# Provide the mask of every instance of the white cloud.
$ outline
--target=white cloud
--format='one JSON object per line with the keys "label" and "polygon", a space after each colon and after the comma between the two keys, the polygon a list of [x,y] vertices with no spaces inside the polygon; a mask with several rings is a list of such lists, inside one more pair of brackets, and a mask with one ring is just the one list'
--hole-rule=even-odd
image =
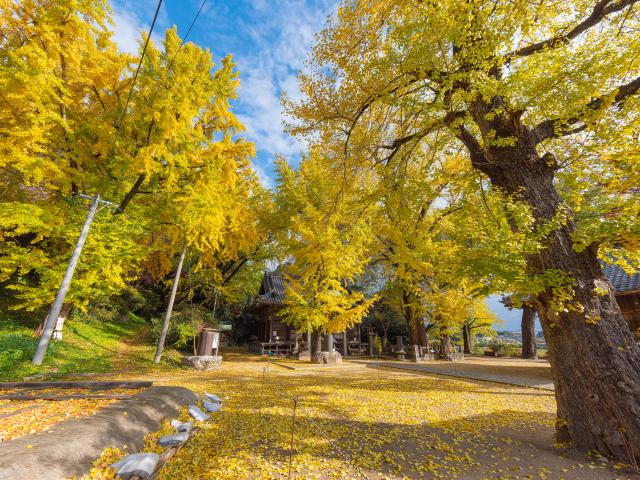
{"label": "white cloud", "polygon": [[[246,127],[246,137],[255,143],[258,154],[256,170],[266,185],[273,185],[271,161],[279,154],[295,161],[304,149],[304,144],[284,133],[283,122],[284,118],[280,98],[284,91],[293,100],[301,99],[296,76],[298,71],[302,69],[315,35],[325,24],[327,16],[336,8],[338,0],[246,0],[232,6],[223,2],[204,10],[190,39],[212,49],[215,57],[232,53],[241,73],[239,97],[233,109]],[[115,40],[122,51],[133,53],[137,52],[141,31],[148,31],[157,0],[114,0]],[[173,24],[163,8],[152,37],[155,43],[164,35],[164,29]],[[198,2],[185,2],[195,12]],[[206,25],[215,26],[209,30]]]}
{"label": "white cloud", "polygon": [[[131,54],[135,54],[138,52],[140,39],[143,32],[148,32],[150,27],[157,4],[157,0],[147,0],[135,2],[136,10],[131,9],[131,2],[122,0],[114,2],[113,7],[114,32],[113,39],[118,46],[119,50]],[[164,34],[164,30],[171,25],[166,11],[163,6],[159,13],[158,19],[154,28],[151,38],[155,45],[161,45]]]}
{"label": "white cloud", "polygon": [[136,53],[138,49],[138,41],[142,27],[137,18],[128,12],[115,10],[114,13],[114,32],[113,39],[116,43],[120,51],[132,54]]}
{"label": "white cloud", "polygon": [[290,159],[295,158],[305,149],[304,145],[284,132],[283,122],[284,118],[280,98],[284,91],[289,98],[296,100],[301,98],[297,80],[297,72],[302,70],[310,48],[313,44],[316,32],[320,31],[325,24],[327,16],[334,10],[337,4],[337,0],[322,0],[314,2],[310,0],[283,0],[276,2],[269,2],[267,6],[263,1],[254,1],[251,6],[252,14],[243,31],[237,34],[247,36],[252,44],[248,50],[233,53],[241,73],[238,106],[238,115],[247,128],[247,137],[255,142],[257,150],[271,153],[271,160],[279,153]]}
{"label": "white cloud", "polygon": [[260,165],[254,164],[254,170],[260,181],[265,188],[270,189],[275,188],[275,183],[273,178],[267,174],[263,168]]}
{"label": "white cloud", "polygon": [[237,114],[247,129],[247,135],[256,145],[257,149],[269,152],[274,155],[294,156],[299,154],[303,147],[297,140],[284,133],[282,123],[284,118],[280,102],[281,85],[278,84],[278,79],[271,73],[269,68],[258,68],[246,68],[242,69],[240,93],[239,97],[243,112]]}

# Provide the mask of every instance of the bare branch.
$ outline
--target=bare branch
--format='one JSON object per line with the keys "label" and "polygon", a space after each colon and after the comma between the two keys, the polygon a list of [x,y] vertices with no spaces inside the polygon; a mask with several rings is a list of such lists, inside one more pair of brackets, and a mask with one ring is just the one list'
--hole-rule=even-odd
{"label": "bare branch", "polygon": [[518,49],[506,55],[505,60],[509,63],[513,58],[528,56],[543,50],[554,48],[558,46],[566,44],[587,30],[597,25],[609,15],[613,13],[618,12],[629,6],[639,2],[640,0],[620,0],[616,2],[612,2],[612,0],[600,0],[594,7],[591,14],[566,33],[560,34],[542,41]]}
{"label": "bare branch", "polygon": [[[586,104],[583,110],[584,114],[571,117],[567,119],[548,119],[541,122],[535,127],[533,133],[537,144],[545,140],[575,134],[585,129],[587,125],[576,125],[582,122],[586,113],[600,110],[606,107],[611,106],[618,107],[622,105],[627,98],[640,92],[640,76],[630,82],[620,86],[615,90],[604,96],[592,100]],[[606,99],[610,98],[614,91],[617,92],[611,104],[606,104]]]}

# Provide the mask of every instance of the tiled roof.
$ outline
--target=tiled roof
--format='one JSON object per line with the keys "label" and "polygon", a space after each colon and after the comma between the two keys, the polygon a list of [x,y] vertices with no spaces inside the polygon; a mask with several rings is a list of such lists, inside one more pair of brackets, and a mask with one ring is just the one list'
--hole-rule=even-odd
{"label": "tiled roof", "polygon": [[640,291],[640,272],[636,271],[630,275],[626,273],[624,269],[618,265],[614,265],[602,262],[602,268],[603,272],[613,287],[615,293],[622,293],[636,291]]}
{"label": "tiled roof", "polygon": [[[603,273],[607,279],[611,284],[613,288],[614,294],[622,294],[640,291],[640,271],[630,274],[626,273],[624,269],[618,265],[607,263],[600,261]],[[514,308],[512,296],[503,296],[500,301],[509,309]]]}
{"label": "tiled roof", "polygon": [[254,304],[281,305],[284,303],[285,286],[284,282],[284,278],[280,273],[274,272],[265,272],[263,276],[260,290],[258,295],[255,300]]}

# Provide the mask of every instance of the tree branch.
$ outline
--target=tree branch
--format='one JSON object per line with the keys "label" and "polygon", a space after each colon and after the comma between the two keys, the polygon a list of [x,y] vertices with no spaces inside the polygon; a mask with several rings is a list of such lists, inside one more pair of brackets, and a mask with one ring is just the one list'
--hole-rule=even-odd
{"label": "tree branch", "polygon": [[558,35],[542,41],[518,49],[506,55],[505,61],[510,62],[513,58],[529,56],[540,51],[566,44],[587,30],[597,25],[609,15],[622,10],[626,7],[634,4],[640,1],[640,0],[620,0],[616,2],[612,2],[612,0],[600,0],[594,7],[590,15],[583,20],[566,33]]}
{"label": "tree branch", "polygon": [[[567,119],[548,119],[541,122],[534,128],[533,133],[537,144],[548,139],[561,137],[577,133],[585,129],[586,125],[575,126],[583,120],[585,114],[573,116]],[[602,109],[607,106],[621,106],[627,98],[640,92],[640,77],[637,78],[626,84],[620,86],[615,90],[606,95],[592,100],[584,106],[583,112],[596,111]],[[606,104],[606,99],[611,97],[614,91],[618,91],[610,105]]]}
{"label": "tree branch", "polygon": [[146,177],[146,173],[141,173],[138,177],[136,181],[132,187],[127,193],[118,207],[115,212],[115,214],[123,213],[125,209],[130,202],[136,194],[142,185]]}
{"label": "tree branch", "polygon": [[240,260],[235,267],[223,281],[222,284],[225,285],[230,281],[247,262],[248,258],[245,257]]}

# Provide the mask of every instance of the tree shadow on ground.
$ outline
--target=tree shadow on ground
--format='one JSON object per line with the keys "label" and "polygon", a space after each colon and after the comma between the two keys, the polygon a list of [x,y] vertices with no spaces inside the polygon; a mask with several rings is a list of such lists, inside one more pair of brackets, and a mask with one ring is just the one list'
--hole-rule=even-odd
{"label": "tree shadow on ground", "polygon": [[[298,410],[294,435],[293,454],[294,478],[333,478],[341,473],[343,478],[363,478],[423,479],[440,478],[474,480],[482,478],[541,478],[558,478],[588,480],[610,480],[621,478],[621,473],[599,463],[586,467],[588,461],[585,457],[566,450],[558,450],[551,445],[549,428],[518,429],[502,427],[494,431],[471,431],[467,428],[457,428],[455,423],[441,422],[408,425],[386,422],[366,422],[345,418],[330,418],[307,415],[303,408]],[[215,478],[216,469],[227,463],[238,465],[233,459],[243,459],[244,465],[253,467],[255,476],[242,476],[239,469],[237,478],[261,478],[259,466],[271,466],[281,472],[286,472],[289,454],[291,415],[264,413],[258,415],[252,408],[242,409],[229,409],[213,420],[217,425],[200,431],[193,445],[185,447],[169,465],[165,478],[188,478],[180,475],[195,461],[193,456],[197,451],[199,468],[208,474],[205,478]],[[493,414],[465,417],[464,425],[502,424],[505,417],[522,416],[524,412],[505,410]],[[215,455],[206,456],[205,445],[215,446]],[[538,419],[530,413],[530,425],[535,425]],[[274,478],[287,478],[286,473],[282,473]],[[640,478],[626,473],[624,478]]]}

